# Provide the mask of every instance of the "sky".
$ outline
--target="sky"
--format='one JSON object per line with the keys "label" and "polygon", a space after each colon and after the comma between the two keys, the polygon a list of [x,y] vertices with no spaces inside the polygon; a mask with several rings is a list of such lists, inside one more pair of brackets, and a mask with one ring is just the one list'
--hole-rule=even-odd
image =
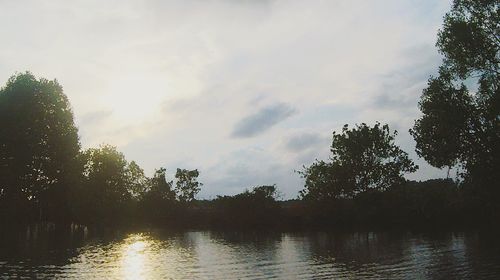
{"label": "sky", "polygon": [[71,102],[83,148],[95,147],[105,143],[117,146],[129,161],[134,160],[150,175],[158,168],[165,167],[172,178],[176,168],[198,169],[203,186],[198,198],[213,198],[219,195],[232,195],[258,185],[276,184],[283,199],[295,198],[305,182],[296,171],[318,159],[328,159],[333,131],[339,131],[344,124],[382,122],[399,132],[396,141],[421,168],[406,178],[416,180],[443,177],[447,172],[430,167],[414,153],[415,143],[408,131],[420,114],[417,103],[429,77],[435,75],[442,59],[435,46],[437,32],[451,1],[437,0],[396,0],[268,1],[264,0],[218,1],[185,0],[169,1],[151,0],[17,1],[0,0],[0,84],[4,85],[11,75],[29,70],[38,77],[58,80]]}

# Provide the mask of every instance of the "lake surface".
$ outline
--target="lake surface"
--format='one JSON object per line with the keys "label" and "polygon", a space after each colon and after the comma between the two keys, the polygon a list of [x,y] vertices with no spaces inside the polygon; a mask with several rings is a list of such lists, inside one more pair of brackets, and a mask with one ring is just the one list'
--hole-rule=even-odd
{"label": "lake surface", "polygon": [[156,231],[127,234],[115,234],[111,237],[102,238],[78,237],[57,238],[48,234],[34,238],[32,232],[24,233],[14,238],[2,238],[0,245],[0,278],[44,278],[101,279],[265,279],[273,278],[286,279],[409,279],[500,279],[500,248],[497,236],[478,233],[437,233],[431,234],[387,233],[247,233],[193,232],[173,233]]}

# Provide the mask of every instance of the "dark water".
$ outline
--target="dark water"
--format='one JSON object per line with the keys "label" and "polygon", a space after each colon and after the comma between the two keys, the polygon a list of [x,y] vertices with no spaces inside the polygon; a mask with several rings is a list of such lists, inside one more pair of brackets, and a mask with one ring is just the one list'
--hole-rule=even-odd
{"label": "dark water", "polygon": [[161,232],[146,232],[130,234],[115,234],[106,238],[91,238],[87,236],[74,236],[56,237],[50,234],[34,234],[30,232],[2,238],[0,245],[0,278],[46,278],[101,279],[265,279],[273,278],[286,279],[494,279],[500,279],[500,246],[497,235],[492,234],[452,232],[433,234],[389,233],[353,233],[349,234],[329,233],[236,233],[196,232],[173,233]]}

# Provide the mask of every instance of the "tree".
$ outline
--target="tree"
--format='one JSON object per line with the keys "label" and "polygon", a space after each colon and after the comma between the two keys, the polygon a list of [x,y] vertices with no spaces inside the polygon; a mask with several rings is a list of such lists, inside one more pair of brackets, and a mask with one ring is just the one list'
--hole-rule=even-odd
{"label": "tree", "polygon": [[83,172],[85,182],[81,197],[82,203],[81,215],[87,220],[91,222],[104,223],[113,223],[123,221],[131,211],[133,198],[141,195],[140,191],[145,190],[146,179],[142,170],[135,162],[128,163],[123,154],[114,147],[109,145],[103,145],[98,148],[91,148],[85,151],[82,155],[85,161]]}
{"label": "tree", "polygon": [[247,190],[239,194],[232,196],[218,196],[214,201],[215,216],[213,222],[218,226],[236,228],[264,228],[268,229],[280,223],[281,221],[279,216],[280,210],[279,204],[276,200],[277,195],[277,190],[275,185],[255,186],[251,191]]}
{"label": "tree", "polygon": [[275,201],[278,196],[278,193],[275,185],[265,185],[261,186],[258,186],[253,188],[252,193],[256,198],[264,200]]}
{"label": "tree", "polygon": [[377,123],[372,127],[363,123],[351,129],[346,124],[343,128],[341,134],[333,133],[330,162],[317,161],[299,173],[306,179],[305,189],[301,191],[301,196],[308,199],[317,200],[333,199],[342,197],[351,198],[360,193],[371,189],[378,190],[385,190],[404,181],[404,173],[417,171],[418,167],[408,158],[408,154],[400,149],[394,142],[397,131],[391,133],[388,126]]}
{"label": "tree", "polygon": [[341,165],[330,162],[316,160],[312,165],[299,172],[305,180],[305,188],[299,192],[299,196],[313,201],[322,200],[328,200],[348,196],[348,194],[353,192],[353,184],[346,184],[349,182],[347,168],[342,168]]}
{"label": "tree", "polygon": [[104,193],[113,197],[118,201],[126,199],[131,196],[128,189],[127,166],[128,164],[123,154],[117,151],[115,147],[108,145],[103,145],[98,148],[90,148],[83,153],[86,160],[84,168],[84,175],[92,188],[95,188]]}
{"label": "tree", "polygon": [[199,175],[199,171],[197,169],[193,170],[181,169],[178,168],[175,175],[176,180],[177,180],[175,189],[177,194],[180,201],[184,202],[188,202],[193,200],[196,195],[201,189],[202,184],[197,181]]}
{"label": "tree", "polygon": [[[437,46],[444,57],[438,76],[429,78],[428,86],[423,92],[419,105],[423,115],[415,123],[414,127],[410,131],[416,141],[416,153],[437,168],[463,166],[465,179],[486,190],[486,193],[491,194],[491,187],[500,179],[498,170],[500,149],[500,93],[499,70],[500,28],[500,1],[496,0],[454,0],[451,11],[444,17],[444,24],[438,35]],[[477,90],[471,89],[465,84],[477,83]]]}
{"label": "tree", "polygon": [[127,187],[129,192],[134,199],[138,200],[147,191],[148,179],[145,175],[143,170],[135,161],[131,161],[127,167],[127,181],[128,185]]}
{"label": "tree", "polygon": [[160,199],[165,200],[174,201],[176,197],[175,193],[172,189],[173,181],[167,181],[166,176],[166,168],[161,168],[156,170],[153,176],[150,180],[150,186],[149,193],[153,194]]}
{"label": "tree", "polygon": [[148,179],[148,189],[141,198],[140,203],[139,203],[142,216],[142,221],[152,223],[163,225],[166,224],[174,225],[176,219],[177,207],[176,194],[172,189],[173,185],[173,181],[167,181],[166,176],[166,168],[161,168],[156,170],[152,178]]}
{"label": "tree", "polygon": [[23,211],[19,206],[29,204],[37,209],[37,219],[54,220],[67,219],[67,198],[68,188],[75,184],[80,170],[77,159],[80,147],[77,131],[68,99],[64,93],[62,88],[56,80],[38,79],[28,72],[13,75],[0,91],[0,175],[1,179],[0,186],[1,203],[10,205],[12,211]]}

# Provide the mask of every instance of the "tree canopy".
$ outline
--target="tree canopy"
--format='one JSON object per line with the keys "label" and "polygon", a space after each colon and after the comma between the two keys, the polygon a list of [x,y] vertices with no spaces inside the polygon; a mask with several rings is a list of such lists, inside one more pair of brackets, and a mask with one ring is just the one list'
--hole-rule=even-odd
{"label": "tree canopy", "polygon": [[80,215],[82,219],[88,222],[109,223],[118,221],[126,218],[126,213],[130,213],[133,200],[138,199],[145,190],[147,180],[142,169],[133,161],[129,163],[121,152],[117,151],[115,147],[108,145],[102,145],[98,148],[91,148],[84,151],[81,156],[84,162],[83,175],[83,181],[78,194],[78,208],[76,212]]}
{"label": "tree canopy", "polygon": [[410,131],[416,141],[416,152],[432,165],[439,168],[446,167],[461,166],[465,169],[464,177],[470,181],[480,181],[477,185],[485,188],[492,185],[499,179],[498,174],[500,147],[500,70],[499,66],[500,32],[500,2],[496,0],[473,1],[469,0],[454,0],[451,12],[446,14],[443,27],[438,34],[437,46],[444,57],[438,76],[430,78],[427,87],[423,92],[419,105],[423,115],[416,121],[414,127]]}
{"label": "tree canopy", "polygon": [[196,180],[198,179],[199,173],[198,169],[193,170],[181,169],[178,168],[175,175],[176,181],[177,179],[175,188],[178,197],[180,201],[187,202],[192,201],[196,195],[201,189],[202,184]]}
{"label": "tree canopy", "polygon": [[161,168],[156,170],[153,176],[149,181],[149,188],[150,188],[148,193],[155,194],[155,196],[164,200],[168,200],[173,201],[176,199],[176,195],[173,189],[173,181],[167,181],[166,174],[166,168]]}
{"label": "tree canopy", "polygon": [[372,127],[363,123],[351,129],[345,124],[340,135],[334,131],[332,140],[330,162],[317,161],[300,172],[306,180],[304,189],[301,193],[302,197],[314,200],[330,199],[344,197],[351,197],[371,189],[378,190],[383,190],[404,181],[403,174],[416,171],[418,167],[408,158],[408,154],[399,148],[394,142],[397,131],[391,132],[388,126],[377,123]]}
{"label": "tree canopy", "polygon": [[276,200],[278,193],[275,185],[255,186],[252,190],[247,190],[233,196],[219,196],[213,201],[216,215],[215,218],[215,224],[219,226],[229,226],[239,228],[264,228],[268,229],[279,223],[279,215],[280,211],[279,204]]}
{"label": "tree canopy", "polygon": [[78,177],[79,167],[77,160],[80,146],[72,111],[68,99],[64,93],[62,88],[56,80],[39,79],[27,72],[14,75],[7,82],[6,86],[0,90],[0,175],[2,179],[0,183],[0,195],[12,202],[12,207],[19,208],[25,202],[34,205],[40,210],[39,219],[51,214],[51,219],[59,219],[66,211],[60,211],[66,207],[66,194],[69,187],[74,184]]}

